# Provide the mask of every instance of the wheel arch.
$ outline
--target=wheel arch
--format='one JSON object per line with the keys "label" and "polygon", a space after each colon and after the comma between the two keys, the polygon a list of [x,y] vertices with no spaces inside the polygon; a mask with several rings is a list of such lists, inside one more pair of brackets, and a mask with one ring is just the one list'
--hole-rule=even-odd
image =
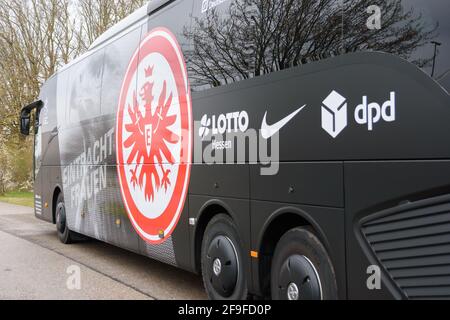
{"label": "wheel arch", "polygon": [[317,222],[305,211],[292,207],[285,207],[276,211],[268,218],[263,227],[258,238],[257,248],[259,249],[258,275],[260,280],[261,291],[266,294],[270,289],[270,276],[272,259],[276,246],[284,234],[290,230],[299,227],[306,227],[315,234],[322,243],[327,251],[329,253],[330,247],[325,234]]}
{"label": "wheel arch", "polygon": [[55,186],[52,197],[52,220],[53,224],[56,224],[56,209],[58,196],[62,193],[62,189],[61,186],[57,185],[58,186]]}
{"label": "wheel arch", "polygon": [[229,216],[233,221],[236,221],[233,211],[222,201],[214,199],[207,202],[201,207],[200,212],[197,219],[194,234],[194,265],[196,273],[201,273],[201,252],[202,244],[205,232],[208,225],[212,219],[216,216],[220,214],[224,214]]}

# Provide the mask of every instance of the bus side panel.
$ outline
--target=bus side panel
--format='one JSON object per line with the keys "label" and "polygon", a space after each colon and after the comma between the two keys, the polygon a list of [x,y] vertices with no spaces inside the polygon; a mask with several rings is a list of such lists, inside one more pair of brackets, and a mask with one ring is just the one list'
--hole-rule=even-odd
{"label": "bus side panel", "polygon": [[40,98],[44,103],[43,107],[39,113],[39,130],[35,138],[35,175],[36,179],[35,184],[35,208],[37,217],[48,222],[53,222],[53,214],[52,201],[54,188],[52,183],[58,180],[60,176],[59,166],[60,164],[60,156],[58,138],[57,113],[57,78],[53,76],[43,87],[41,91]]}
{"label": "bus side panel", "polygon": [[250,255],[250,230],[249,199],[250,189],[249,168],[247,164],[235,165],[210,165],[194,164],[192,167],[191,181],[189,193],[189,218],[197,220],[197,228],[190,228],[190,247],[192,251],[191,258],[193,265],[192,270],[198,269],[200,265],[195,265],[196,262],[195,257],[195,240],[197,236],[204,236],[199,233],[198,225],[201,221],[205,222],[212,217],[208,214],[213,207],[219,207],[223,208],[223,212],[214,211],[214,214],[227,213],[232,217],[238,229],[239,235],[243,245],[242,250],[248,275],[247,280],[251,280],[249,267],[250,261],[248,258]]}
{"label": "bus side panel", "polygon": [[[449,249],[444,244],[450,242],[449,208],[450,204],[450,161],[399,161],[395,162],[350,162],[345,164],[346,204],[348,286],[350,299],[372,299],[428,297],[435,298],[440,292],[449,295],[450,277],[446,276],[450,263]],[[368,274],[367,269],[372,265],[380,266],[382,273],[382,284],[380,289],[368,289],[368,280],[373,271]],[[448,287],[437,288],[436,281]]]}
{"label": "bus side panel", "polygon": [[295,214],[311,225],[317,235],[324,245],[334,266],[337,280],[339,298],[346,299],[345,233],[344,216],[343,165],[339,162],[318,162],[316,163],[281,163],[278,175],[272,176],[263,176],[260,171],[261,167],[257,165],[251,165],[251,196],[252,250],[260,251],[260,260],[252,259],[253,278],[256,292],[260,292],[267,288],[270,275],[266,274],[266,278],[261,278],[262,268],[270,268],[270,265],[265,265],[265,259],[273,256],[273,248],[267,248],[263,242],[263,238],[270,238],[273,231],[280,227],[290,229],[296,225],[273,226],[278,223],[276,219],[285,215]]}
{"label": "bus side panel", "polygon": [[103,144],[110,136],[111,140],[107,142],[112,144],[112,155],[107,158],[104,163],[108,166],[107,171],[107,187],[103,194],[99,199],[102,203],[97,203],[98,207],[97,212],[107,226],[103,240],[115,245],[135,252],[140,253],[141,247],[139,237],[132,225],[125,208],[122,197],[117,173],[116,138],[117,112],[121,90],[125,75],[131,58],[139,46],[143,30],[140,24],[129,29],[126,34],[116,39],[105,47],[104,52],[104,61],[102,79],[101,102],[101,120],[97,136]]}
{"label": "bus side panel", "polygon": [[[90,53],[67,70],[70,75],[67,81],[67,104],[65,117],[59,118],[62,129],[60,133],[60,143],[62,158],[62,175],[64,183],[64,192],[68,215],[68,222],[70,229],[95,238],[145,255],[155,259],[185,268],[190,267],[190,249],[187,245],[189,236],[188,227],[188,204],[187,200],[177,228],[170,239],[161,245],[150,245],[140,238],[132,225],[123,202],[117,173],[116,142],[117,107],[122,85],[131,57],[139,46],[140,39],[152,28],[166,26],[178,37],[182,37],[185,22],[174,19],[167,18],[174,7],[181,10],[189,23],[189,13],[192,8],[192,2],[184,1],[171,4],[153,16],[141,26],[134,26],[128,34],[116,39],[104,48]],[[181,26],[172,24],[182,22]],[[179,43],[185,43],[180,38]]]}
{"label": "bus side panel", "polygon": [[[250,253],[251,249],[250,240],[250,203],[248,199],[242,199],[217,196],[217,192],[215,196],[197,195],[189,195],[189,202],[190,218],[197,219],[201,219],[201,215],[207,205],[215,204],[223,207],[231,217],[235,223],[241,240],[241,247],[244,263],[248,287],[251,288],[252,280],[250,265]],[[195,256],[194,252],[195,244],[195,240],[197,236],[202,236],[201,234],[197,234],[198,229],[191,229],[190,246],[193,251],[192,256],[192,261],[195,261]],[[236,183],[240,183],[239,178],[235,178]],[[196,265],[198,271],[199,265]]]}
{"label": "bus side panel", "polygon": [[[329,254],[334,267],[337,279],[338,293],[340,299],[346,299],[345,268],[345,241],[344,210],[332,208],[309,206],[285,203],[281,203],[262,201],[251,201],[252,231],[252,243],[254,248],[259,248],[263,230],[267,222],[275,218],[278,213],[297,213],[308,217],[310,221],[314,221],[315,230],[319,230],[319,239],[323,242],[325,247]],[[253,260],[252,262],[253,280],[255,292],[261,293],[264,288],[258,287],[259,284],[267,286],[270,278],[260,279],[260,273],[261,261]],[[265,259],[270,253],[260,252],[260,259]]]}
{"label": "bus side panel", "polygon": [[[167,258],[172,259],[173,264],[181,268],[192,271],[191,250],[193,250],[189,243],[189,199],[187,197],[178,223],[169,240],[160,245],[150,245],[140,238],[140,249],[142,254],[167,262]],[[190,47],[190,42],[185,38],[184,33],[190,29],[192,14],[192,10],[195,0],[184,0],[182,1],[173,1],[151,15],[143,27],[142,35],[142,39],[150,32],[157,28],[167,28],[176,38],[184,54]]]}
{"label": "bus side panel", "polygon": [[[63,189],[69,228],[74,231],[118,246],[139,253],[139,244],[138,237],[129,220],[123,205],[118,182],[115,149],[115,132],[116,122],[115,107],[110,107],[118,97],[120,91],[110,90],[111,87],[120,87],[124,75],[112,77],[110,73],[118,73],[128,65],[128,56],[124,60],[123,52],[114,51],[116,60],[109,61],[110,55],[105,54],[105,48],[91,54],[68,69],[67,88],[67,104],[65,116],[59,119],[61,128],[59,133],[61,154]],[[140,28],[135,32],[124,36],[122,44],[126,43],[130,46],[128,50],[130,56],[137,47],[141,32]],[[110,96],[102,95],[106,91]],[[105,106],[101,104],[104,100]]]}
{"label": "bus side panel", "polygon": [[[351,161],[375,161],[414,159],[450,159],[448,118],[450,114],[448,95],[430,78],[414,66],[401,59],[386,54],[369,53],[343,56],[222,87],[194,94],[194,119],[198,122],[203,122],[201,130],[195,130],[196,149],[210,153],[212,136],[202,137],[199,132],[213,132],[218,118],[239,112],[248,114],[249,124],[247,131],[237,132],[237,136],[243,139],[256,131],[253,146],[265,142],[260,131],[268,123],[273,126],[287,117],[291,120],[279,130],[279,157],[273,161],[285,164],[302,162]],[[256,218],[255,208],[252,202],[252,233],[258,233],[270,214],[284,207],[297,207],[292,204],[328,207],[347,208],[347,201],[353,201],[353,189],[332,192],[303,178],[295,179],[295,170],[280,165],[280,170],[273,179],[257,176],[261,173],[252,173],[251,199],[285,203]],[[344,232],[343,223],[324,222],[329,229],[324,234]],[[329,179],[337,175],[329,174],[316,176],[324,185],[335,186]],[[356,282],[358,286],[365,285],[351,270],[348,274],[348,284]],[[295,184],[293,189],[304,193],[298,197],[282,194],[290,189],[288,183]],[[362,182],[355,190],[363,193],[367,187]],[[330,115],[330,107],[335,109],[334,117],[341,115],[339,122]],[[231,151],[236,151],[237,147],[233,145],[232,137],[224,137],[231,142]],[[336,269],[344,265],[346,261],[337,262],[335,255]],[[345,191],[347,198],[345,202],[338,198]],[[345,250],[341,250],[341,259],[345,258]],[[259,244],[259,233],[253,243]],[[336,255],[334,250],[329,250],[330,254]],[[289,114],[298,114],[293,119]],[[194,161],[200,164],[201,158]],[[300,177],[302,170],[297,168]],[[229,130],[236,131],[232,125]],[[346,228],[353,228],[351,223]],[[223,160],[219,156],[215,160]]]}

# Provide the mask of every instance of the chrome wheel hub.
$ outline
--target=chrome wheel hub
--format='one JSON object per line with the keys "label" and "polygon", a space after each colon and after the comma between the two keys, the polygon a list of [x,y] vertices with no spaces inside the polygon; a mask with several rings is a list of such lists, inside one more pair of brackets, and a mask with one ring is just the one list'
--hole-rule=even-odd
{"label": "chrome wheel hub", "polygon": [[298,286],[294,283],[291,283],[288,287],[287,293],[288,299],[288,300],[292,301],[296,301],[299,300],[299,290]]}
{"label": "chrome wheel hub", "polygon": [[216,276],[219,276],[221,274],[222,270],[222,264],[220,260],[220,259],[216,258],[213,264],[213,271]]}

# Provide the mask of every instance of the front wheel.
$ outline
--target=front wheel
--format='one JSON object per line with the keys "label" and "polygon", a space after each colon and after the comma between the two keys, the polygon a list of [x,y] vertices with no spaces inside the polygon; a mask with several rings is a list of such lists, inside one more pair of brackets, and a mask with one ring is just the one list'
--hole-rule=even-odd
{"label": "front wheel", "polygon": [[205,288],[209,298],[213,300],[243,300],[247,298],[247,287],[243,261],[242,246],[234,222],[226,215],[221,214],[213,218],[206,229],[202,245],[202,275]]}
{"label": "front wheel", "polygon": [[295,228],[284,235],[276,246],[275,252],[272,263],[271,274],[271,291],[273,300],[337,300],[337,287],[335,273],[330,259],[324,247],[318,238],[306,228]]}
{"label": "front wheel", "polygon": [[56,210],[55,214],[58,237],[63,244],[70,244],[74,242],[75,234],[71,231],[69,229],[67,222],[66,212],[63,194],[61,193],[60,193],[57,200]]}

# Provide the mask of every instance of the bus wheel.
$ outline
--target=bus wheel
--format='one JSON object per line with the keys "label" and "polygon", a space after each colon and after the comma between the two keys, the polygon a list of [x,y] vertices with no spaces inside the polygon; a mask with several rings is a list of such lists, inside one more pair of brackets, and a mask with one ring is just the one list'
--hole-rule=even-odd
{"label": "bus wheel", "polygon": [[247,298],[247,288],[243,265],[243,260],[242,249],[237,230],[232,220],[226,215],[221,214],[213,218],[206,229],[202,245],[202,273],[204,285],[209,298],[213,300],[243,300]]}
{"label": "bus wheel", "polygon": [[281,239],[276,247],[272,263],[271,274],[271,291],[273,300],[337,300],[337,287],[335,273],[330,259],[324,247],[318,238],[311,232],[304,228],[296,228],[286,233]]}
{"label": "bus wheel", "polygon": [[72,233],[69,229],[67,225],[66,213],[63,194],[61,193],[60,193],[57,200],[56,213],[56,224],[58,235],[59,238],[61,242],[65,244],[69,244],[73,243],[72,237]]}

